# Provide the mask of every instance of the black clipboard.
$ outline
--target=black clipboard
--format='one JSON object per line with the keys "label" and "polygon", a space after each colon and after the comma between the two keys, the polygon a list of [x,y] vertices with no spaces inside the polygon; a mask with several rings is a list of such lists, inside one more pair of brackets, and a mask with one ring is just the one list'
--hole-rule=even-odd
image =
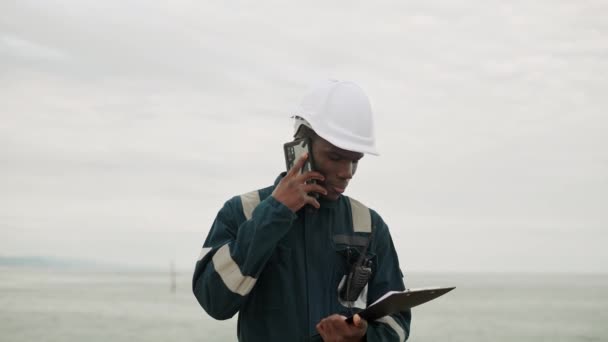
{"label": "black clipboard", "polygon": [[[358,312],[359,316],[369,322],[374,321],[382,317],[402,311],[430,301],[456,288],[454,287],[434,287],[430,288],[407,289],[404,291],[390,291],[377,300],[362,311]],[[349,323],[353,323],[353,315],[345,320]]]}

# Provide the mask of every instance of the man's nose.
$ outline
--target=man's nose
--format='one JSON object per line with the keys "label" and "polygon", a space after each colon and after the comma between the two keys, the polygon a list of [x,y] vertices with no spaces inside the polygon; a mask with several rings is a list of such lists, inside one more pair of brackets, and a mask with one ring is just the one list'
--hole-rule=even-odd
{"label": "man's nose", "polygon": [[338,173],[338,176],[343,179],[350,180],[353,176],[353,163],[349,161],[347,161],[342,164],[341,163],[340,169]]}

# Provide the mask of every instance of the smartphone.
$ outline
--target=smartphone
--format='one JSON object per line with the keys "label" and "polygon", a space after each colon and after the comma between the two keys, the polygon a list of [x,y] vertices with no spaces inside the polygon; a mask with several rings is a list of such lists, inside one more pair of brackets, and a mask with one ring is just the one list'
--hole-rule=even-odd
{"label": "smartphone", "polygon": [[[287,171],[289,171],[300,157],[305,153],[308,153],[308,157],[304,165],[300,171],[300,174],[306,172],[316,170],[315,166],[312,151],[312,140],[309,138],[302,138],[284,144],[284,151]],[[309,195],[318,198],[318,193],[314,192]],[[311,180],[306,183],[316,183],[316,180]]]}

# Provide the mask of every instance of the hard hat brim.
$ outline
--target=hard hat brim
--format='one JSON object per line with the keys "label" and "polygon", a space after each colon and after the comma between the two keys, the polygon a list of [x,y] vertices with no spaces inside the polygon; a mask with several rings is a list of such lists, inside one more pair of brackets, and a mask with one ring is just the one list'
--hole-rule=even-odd
{"label": "hard hat brim", "polygon": [[[344,150],[378,156],[380,155],[374,143],[370,143],[369,141],[362,141],[362,143],[356,143],[357,140],[362,140],[360,137],[342,136],[337,131],[329,132],[309,118],[310,116],[301,112],[291,117],[297,120],[294,128],[294,132],[298,131],[300,125],[305,125],[315,131],[315,133],[333,145]],[[315,127],[319,127],[319,129],[315,129]]]}

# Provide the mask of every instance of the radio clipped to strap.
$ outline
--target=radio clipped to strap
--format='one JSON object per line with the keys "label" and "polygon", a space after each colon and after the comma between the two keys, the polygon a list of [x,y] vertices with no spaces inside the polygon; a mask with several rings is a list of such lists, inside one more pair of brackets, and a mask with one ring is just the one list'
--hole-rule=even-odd
{"label": "radio clipped to strap", "polygon": [[[358,298],[366,292],[363,291],[368,283],[372,273],[371,259],[367,255],[367,251],[371,244],[373,238],[371,216],[369,208],[358,201],[349,197],[351,208],[353,233],[368,233],[367,237],[356,235],[351,236],[350,240],[357,245],[361,245],[362,249],[356,261],[351,266],[350,272],[346,276],[346,280],[339,289],[340,298],[342,302],[347,303],[349,308],[352,308],[352,303],[361,301],[366,302],[366,298]],[[335,239],[341,237],[333,237]]]}

